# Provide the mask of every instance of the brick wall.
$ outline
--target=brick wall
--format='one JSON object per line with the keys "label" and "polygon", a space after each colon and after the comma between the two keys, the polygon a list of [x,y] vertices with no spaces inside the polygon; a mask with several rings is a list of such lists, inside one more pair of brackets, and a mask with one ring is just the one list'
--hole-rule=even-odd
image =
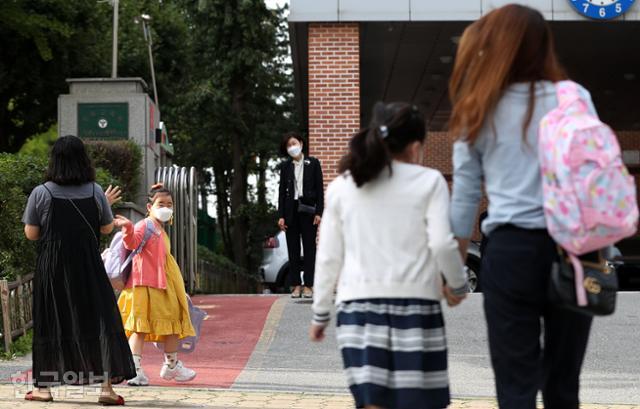
{"label": "brick wall", "polygon": [[[308,33],[308,42],[309,142],[309,154],[321,160],[325,177],[325,185],[336,177],[338,162],[346,151],[349,139],[360,127],[360,57],[359,52],[360,28],[358,23],[310,23]],[[452,171],[452,139],[447,132],[429,132],[425,149],[425,165],[440,170],[450,183]],[[640,150],[640,131],[617,131],[622,150]],[[640,194],[640,166],[629,169],[636,178]],[[483,198],[479,211],[486,209],[486,199]],[[473,238],[480,239],[477,230]]]}
{"label": "brick wall", "polygon": [[317,157],[323,166],[325,185],[337,176],[338,162],[347,149],[349,139],[360,127],[360,57],[359,49],[360,35],[359,24],[355,23],[339,24],[311,23],[308,32],[308,46],[309,72],[308,78],[309,100],[309,141],[310,155]]}
{"label": "brick wall", "polygon": [[449,179],[452,173],[452,154],[453,138],[446,132],[428,132],[425,147],[425,165],[438,170],[444,174],[447,179]]}

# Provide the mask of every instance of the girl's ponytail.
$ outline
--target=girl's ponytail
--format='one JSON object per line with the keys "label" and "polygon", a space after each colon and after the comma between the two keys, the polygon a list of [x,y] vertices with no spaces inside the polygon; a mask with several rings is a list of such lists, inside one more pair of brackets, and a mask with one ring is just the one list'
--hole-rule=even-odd
{"label": "girl's ponytail", "polygon": [[342,159],[339,166],[340,174],[348,171],[358,187],[378,177],[381,172],[387,167],[391,173],[391,165],[394,154],[402,152],[411,142],[424,141],[426,134],[426,127],[424,119],[415,106],[404,103],[393,103],[386,105],[379,101],[374,107],[373,114],[373,119],[369,127],[361,130],[353,136],[349,144],[349,151]]}
{"label": "girl's ponytail", "polygon": [[361,129],[351,140],[349,144],[349,153],[343,157],[340,166],[340,172],[349,171],[357,186],[360,187],[366,183],[376,178],[382,171],[385,167],[389,167],[391,163],[391,155],[386,145],[383,140],[388,130],[385,132],[379,127]]}

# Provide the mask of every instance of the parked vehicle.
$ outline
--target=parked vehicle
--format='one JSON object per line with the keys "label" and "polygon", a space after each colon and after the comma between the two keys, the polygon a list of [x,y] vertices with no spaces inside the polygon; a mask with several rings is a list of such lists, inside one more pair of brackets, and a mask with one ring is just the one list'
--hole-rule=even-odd
{"label": "parked vehicle", "polygon": [[480,243],[472,241],[469,244],[466,263],[465,266],[465,271],[467,272],[469,284],[469,292],[481,292],[480,278],[481,260]]}
{"label": "parked vehicle", "polygon": [[[288,276],[290,272],[287,248],[286,237],[285,233],[281,231],[276,235],[265,240],[263,248],[263,258],[259,273],[264,285],[273,293],[288,292],[286,286],[289,281]],[[470,292],[475,292],[480,291],[479,277],[480,275],[480,262],[481,256],[479,243],[475,242],[471,242],[468,251],[468,256],[465,268],[469,278],[470,286]]]}
{"label": "parked vehicle", "polygon": [[614,268],[618,276],[619,286],[620,290],[640,290],[640,257],[631,255],[623,255],[618,247],[612,247],[611,252],[605,253],[605,257],[610,268]]}
{"label": "parked vehicle", "polygon": [[[263,258],[259,273],[264,285],[273,293],[288,292],[287,285],[290,280],[288,276],[290,272],[286,236],[285,232],[281,231],[276,235],[265,240],[263,247]],[[301,264],[304,256],[302,253]]]}

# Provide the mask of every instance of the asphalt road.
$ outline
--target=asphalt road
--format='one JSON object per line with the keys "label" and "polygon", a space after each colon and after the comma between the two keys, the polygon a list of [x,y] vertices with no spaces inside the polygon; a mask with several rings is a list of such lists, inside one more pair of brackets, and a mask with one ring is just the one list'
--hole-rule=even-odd
{"label": "asphalt road", "polygon": [[[581,380],[581,400],[590,403],[640,403],[640,292],[620,292],[618,300],[617,311],[612,317],[595,318]],[[445,316],[449,343],[452,393],[459,396],[490,396],[494,393],[493,376],[487,351],[486,330],[482,308],[482,294],[474,294],[459,307],[446,310]]]}
{"label": "asphalt road", "polygon": [[[265,327],[266,335],[254,352],[245,369],[231,388],[238,389],[304,391],[342,393],[347,392],[341,369],[342,365],[334,338],[335,332],[331,329],[325,342],[321,344],[311,344],[307,339],[307,331],[311,316],[309,303],[284,298],[275,304],[271,320]],[[640,403],[640,293],[620,293],[617,312],[614,316],[595,320],[583,374],[581,397],[585,403]],[[473,294],[460,306],[454,309],[444,308],[450,352],[450,370],[452,393],[455,397],[494,397],[493,377],[488,356],[481,294]]]}

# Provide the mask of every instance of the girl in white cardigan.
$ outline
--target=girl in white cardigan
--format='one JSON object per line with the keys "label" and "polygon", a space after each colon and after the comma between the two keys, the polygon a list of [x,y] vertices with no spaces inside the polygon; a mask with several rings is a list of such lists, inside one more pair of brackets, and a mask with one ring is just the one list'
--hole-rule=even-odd
{"label": "girl in white cardigan", "polygon": [[467,289],[467,281],[458,247],[449,227],[449,198],[447,184],[438,171],[421,166],[426,132],[424,119],[415,106],[403,103],[379,104],[375,106],[372,124],[354,136],[350,143],[350,150],[341,163],[341,175],[328,186],[326,207],[320,231],[320,240],[316,263],[315,297],[313,307],[314,317],[310,335],[313,342],[322,340],[329,320],[334,289],[337,284],[337,335],[350,388],[358,408],[445,408],[450,402],[448,380],[446,342],[440,300],[444,294],[450,305],[457,305],[464,299]]}

